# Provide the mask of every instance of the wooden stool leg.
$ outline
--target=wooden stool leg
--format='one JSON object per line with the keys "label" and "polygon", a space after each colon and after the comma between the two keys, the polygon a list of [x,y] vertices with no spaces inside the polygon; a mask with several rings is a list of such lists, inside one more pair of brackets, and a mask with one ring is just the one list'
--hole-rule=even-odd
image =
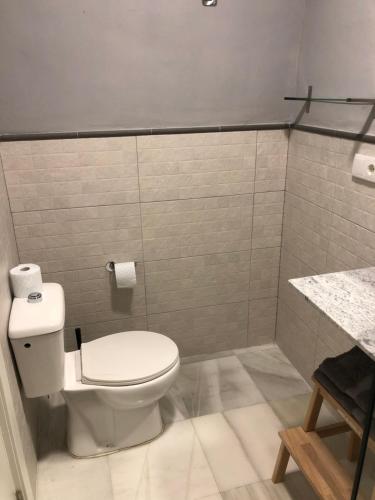
{"label": "wooden stool leg", "polygon": [[353,462],[358,460],[359,453],[361,442],[361,440],[355,432],[351,431],[349,435],[349,444],[347,456],[348,460]]}
{"label": "wooden stool leg", "polygon": [[323,398],[320,392],[319,387],[315,386],[309,404],[305,417],[303,427],[304,431],[307,432],[313,431],[316,427],[316,425],[319,415],[323,401]]}
{"label": "wooden stool leg", "polygon": [[282,441],[279,451],[274,470],[272,477],[272,483],[278,483],[283,481],[288,463],[289,462],[290,454],[283,442]]}

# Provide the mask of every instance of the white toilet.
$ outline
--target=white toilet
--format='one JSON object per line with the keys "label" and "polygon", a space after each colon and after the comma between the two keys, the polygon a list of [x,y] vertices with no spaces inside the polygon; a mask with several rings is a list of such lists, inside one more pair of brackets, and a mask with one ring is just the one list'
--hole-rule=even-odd
{"label": "white toilet", "polygon": [[112,452],[146,442],[159,435],[163,428],[158,401],[167,393],[176,378],[180,365],[178,348],[172,340],[158,333],[139,331],[117,333],[83,344],[80,351],[64,353],[65,302],[62,286],[54,283],[44,283],[41,300],[36,296],[30,299],[14,298],[9,325],[9,334],[26,396],[32,398],[61,391],[66,401],[68,409],[68,447],[73,456],[88,457]]}

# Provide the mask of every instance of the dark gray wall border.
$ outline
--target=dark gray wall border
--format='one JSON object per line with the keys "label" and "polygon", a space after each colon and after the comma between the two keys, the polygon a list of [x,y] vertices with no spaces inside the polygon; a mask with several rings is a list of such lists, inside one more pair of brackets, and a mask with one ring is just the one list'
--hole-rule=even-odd
{"label": "dark gray wall border", "polygon": [[133,129],[98,131],[66,132],[10,134],[4,134],[0,135],[0,142],[17,141],[48,140],[53,139],[93,138],[110,137],[136,136],[153,135],[183,134],[200,133],[226,132],[260,130],[270,130],[289,129],[289,123],[276,123],[274,124],[262,124],[240,125],[225,125],[197,127],[167,128]]}
{"label": "dark gray wall border", "polygon": [[290,126],[291,129],[317,134],[346,139],[359,141],[367,143],[375,144],[375,136],[365,134],[349,132],[340,130],[323,128],[319,127],[304,125],[294,124]]}
{"label": "dark gray wall border", "polygon": [[334,137],[341,138],[375,144],[375,136],[338,130],[306,125],[282,123],[275,123],[272,124],[224,125],[212,126],[168,128],[130,129],[98,131],[64,132],[40,133],[8,134],[4,134],[0,135],[0,142],[41,140],[62,139],[89,138],[119,137],[134,136],[157,135],[182,134],[226,132],[262,130],[270,130],[291,129]]}

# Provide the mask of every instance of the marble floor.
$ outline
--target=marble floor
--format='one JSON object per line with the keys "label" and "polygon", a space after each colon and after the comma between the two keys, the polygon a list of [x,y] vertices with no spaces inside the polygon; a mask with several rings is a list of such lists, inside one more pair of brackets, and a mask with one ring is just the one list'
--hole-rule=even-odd
{"label": "marble floor", "polygon": [[[162,403],[163,417],[167,425],[162,436],[148,444],[103,457],[79,460],[71,458],[64,449],[63,436],[64,407],[57,405],[54,409],[49,427],[44,433],[38,472],[38,500],[267,500],[312,500],[317,498],[294,464],[290,462],[286,482],[275,486],[270,480],[279,445],[278,430],[302,422],[310,391],[308,385],[275,345],[218,353],[208,358],[201,356],[183,359],[179,378]],[[330,444],[337,454],[344,454],[343,436],[336,438]],[[333,422],[335,417],[325,408],[321,413],[321,425]]]}

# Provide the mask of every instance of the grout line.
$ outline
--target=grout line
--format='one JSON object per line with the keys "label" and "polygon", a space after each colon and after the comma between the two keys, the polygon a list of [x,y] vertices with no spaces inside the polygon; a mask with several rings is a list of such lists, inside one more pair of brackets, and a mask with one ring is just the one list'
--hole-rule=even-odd
{"label": "grout line", "polygon": [[[294,192],[290,191],[286,191],[285,193],[295,197],[306,203],[310,204],[325,212],[329,215],[337,217],[342,219],[352,224],[357,227],[369,232],[375,235],[375,231],[372,230],[358,223],[351,220],[340,214],[335,212],[333,208],[326,208],[313,202]],[[331,198],[336,201],[340,201],[335,198]],[[332,224],[330,227],[330,235],[332,228]],[[330,241],[330,237],[326,239]],[[312,231],[316,232],[315,230]],[[348,236],[351,238],[353,237]]]}
{"label": "grout line", "polygon": [[[194,435],[198,442],[201,450],[205,459],[205,461],[211,473],[212,478],[216,486],[219,495],[221,496],[221,492],[216,476],[215,472],[210,460],[209,459],[204,446],[195,427],[194,423],[194,419],[198,417],[189,417],[188,419],[191,423],[193,430]],[[212,494],[216,496],[216,493]]]}
{"label": "grout line", "polygon": [[[119,317],[114,319],[110,319],[105,321],[99,321],[84,323],[80,324],[81,327],[96,325],[101,324],[111,323],[117,321],[138,319],[141,318],[145,318],[148,316],[153,316],[165,314],[177,313],[185,311],[199,310],[204,309],[212,308],[229,305],[240,304],[248,304],[249,300],[240,300],[242,301],[224,302],[213,304],[203,305],[170,310],[166,311],[147,313],[139,315],[131,315]],[[75,328],[76,323],[72,325],[67,323],[65,328]],[[257,299],[250,299],[253,300],[259,300]],[[249,347],[254,347],[252,346],[246,346]]]}
{"label": "grout line", "polygon": [[[255,192],[252,201],[252,212],[250,216],[251,220],[251,229],[250,240],[251,244],[250,253],[249,272],[248,287],[248,300],[247,323],[247,328],[246,345],[249,346],[250,338],[250,327],[251,329],[250,320],[250,305],[251,285],[252,275],[251,266],[253,255],[253,244],[252,246],[253,240],[254,223],[255,213]],[[255,165],[254,172],[254,187],[256,183],[257,170],[258,150],[258,130],[256,133]]]}
{"label": "grout line", "polygon": [[192,310],[197,310],[218,307],[227,305],[240,304],[245,304],[249,302],[248,300],[239,300],[241,301],[236,301],[222,302],[215,304],[202,305],[191,307],[176,309],[165,311],[148,313],[149,316],[165,314],[170,314],[170,313],[187,311]]}
{"label": "grout line", "polygon": [[289,132],[288,141],[288,145],[286,163],[285,181],[284,188],[284,194],[282,211],[283,217],[282,216],[281,233],[280,246],[279,257],[278,274],[277,291],[277,295],[276,297],[277,301],[276,308],[275,327],[274,338],[274,342],[277,342],[277,329],[279,314],[280,287],[281,265],[282,252],[284,235],[285,223],[285,207],[287,187],[287,181],[289,161],[289,150],[291,135]]}
{"label": "grout line", "polygon": [[21,262],[20,255],[20,251],[17,238],[16,236],[15,225],[13,214],[11,207],[9,194],[8,187],[6,180],[5,173],[3,165],[1,153],[0,154],[0,163],[1,173],[4,183],[5,193],[6,191],[7,203],[10,217],[11,225],[11,230],[13,234],[16,249],[18,261],[19,264]]}
{"label": "grout line", "polygon": [[[198,257],[203,257],[221,255],[226,255],[239,254],[247,252],[251,252],[251,248],[243,250],[224,252],[214,252],[206,254],[200,254],[188,256],[180,257],[174,257],[152,260],[147,260],[141,261],[137,260],[137,263],[143,264],[147,264],[159,262],[175,260],[192,259]],[[43,271],[44,273],[49,274],[60,273],[73,272],[81,270],[92,269],[99,269],[104,266],[95,266],[75,268],[63,269],[56,271]],[[263,250],[273,248],[279,248],[280,245],[265,247],[254,248],[253,250]],[[50,261],[42,261],[41,266],[55,262],[55,260]],[[105,259],[109,259],[108,255]]]}
{"label": "grout line", "polygon": [[[139,214],[140,220],[141,242],[143,260],[143,264],[145,262],[144,241],[143,223],[142,210],[142,203],[139,201]],[[145,266],[143,266],[143,271],[144,283],[143,281],[144,288],[144,292],[146,315],[146,326],[147,330],[149,329],[148,318],[148,305],[147,294],[146,273]],[[135,138],[136,144],[137,170],[138,184],[139,200],[141,199],[141,195],[140,174],[139,170],[138,149],[138,137]]]}
{"label": "grout line", "polygon": [[[290,306],[285,300],[281,298],[280,301],[281,304],[285,307],[298,318],[298,320],[302,322],[307,329],[308,330],[314,335],[317,336],[318,331],[314,328],[311,328],[309,324],[306,323],[305,319],[304,319],[292,308]],[[317,309],[316,312],[319,312]]]}
{"label": "grout line", "polygon": [[[59,211],[78,210],[82,210],[90,208],[110,207],[115,206],[125,206],[141,204],[145,205],[159,203],[177,202],[181,202],[191,200],[216,199],[222,198],[247,196],[251,195],[267,193],[282,192],[282,190],[270,190],[268,191],[251,191],[244,193],[240,193],[230,194],[199,197],[181,198],[161,200],[147,201],[148,202],[140,201],[132,202],[91,205],[82,205],[70,207],[52,208],[43,208],[32,210],[11,211],[15,214],[21,214],[37,212]],[[22,224],[22,226],[29,225],[31,224]]]}

